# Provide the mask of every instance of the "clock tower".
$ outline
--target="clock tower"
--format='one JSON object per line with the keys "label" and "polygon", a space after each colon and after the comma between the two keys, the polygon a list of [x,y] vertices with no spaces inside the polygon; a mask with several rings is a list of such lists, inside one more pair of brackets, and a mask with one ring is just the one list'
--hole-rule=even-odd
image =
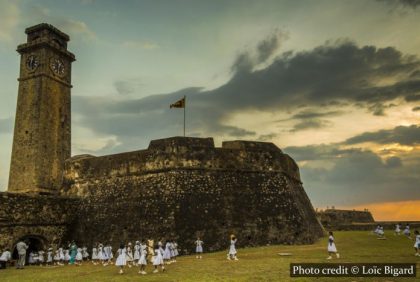
{"label": "clock tower", "polygon": [[43,23],[26,29],[27,42],[18,46],[17,51],[21,56],[18,95],[11,162],[9,180],[8,191],[12,192],[52,194],[57,193],[62,185],[64,161],[71,157],[71,63],[75,60],[75,56],[67,50],[67,44],[69,40],[69,36],[51,25]]}

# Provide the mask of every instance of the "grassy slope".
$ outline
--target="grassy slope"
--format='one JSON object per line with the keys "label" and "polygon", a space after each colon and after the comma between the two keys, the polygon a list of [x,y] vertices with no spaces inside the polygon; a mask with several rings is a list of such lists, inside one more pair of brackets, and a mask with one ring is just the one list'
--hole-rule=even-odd
{"label": "grassy slope", "polygon": [[[180,257],[177,263],[169,265],[166,273],[152,274],[150,264],[147,269],[148,274],[144,276],[137,274],[138,268],[125,269],[125,274],[119,275],[116,266],[94,266],[90,263],[86,263],[82,266],[44,267],[34,266],[19,270],[14,269],[0,270],[0,278],[1,282],[10,281],[115,281],[251,281],[382,281],[413,281],[413,279],[397,278],[399,279],[383,278],[370,279],[362,278],[293,278],[289,278],[289,263],[308,262],[327,262],[326,246],[328,238],[324,238],[313,245],[289,246],[280,245],[265,247],[238,249],[239,261],[226,261],[226,252],[221,252],[206,254],[202,260],[198,260],[193,256]],[[369,234],[365,231],[349,231],[347,232],[336,232],[335,236],[337,247],[342,257],[328,262],[404,262],[417,263],[417,277],[420,277],[420,257],[414,257],[413,242],[403,236],[394,236],[388,230],[388,240],[377,240],[375,236]],[[280,252],[289,252],[293,255],[285,258],[276,254]]]}

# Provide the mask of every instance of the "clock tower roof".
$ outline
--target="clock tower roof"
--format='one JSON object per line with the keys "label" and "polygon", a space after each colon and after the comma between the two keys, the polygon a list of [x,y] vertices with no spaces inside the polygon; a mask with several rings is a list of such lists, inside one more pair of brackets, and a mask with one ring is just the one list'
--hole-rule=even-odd
{"label": "clock tower roof", "polygon": [[27,28],[26,27],[25,32],[28,36],[28,40],[29,42],[31,38],[30,38],[32,34],[37,33],[41,33],[36,35],[42,35],[40,36],[49,34],[47,33],[52,33],[67,43],[70,39],[70,37],[66,34],[62,32],[58,29],[52,25],[47,23],[42,23]]}
{"label": "clock tower roof", "polygon": [[67,50],[67,44],[70,39],[69,35],[64,33],[52,25],[47,23],[42,23],[26,28],[25,32],[27,35],[27,42],[18,46],[17,50],[20,54],[42,47],[46,47],[57,51],[70,59],[70,61],[74,61],[76,56]]}

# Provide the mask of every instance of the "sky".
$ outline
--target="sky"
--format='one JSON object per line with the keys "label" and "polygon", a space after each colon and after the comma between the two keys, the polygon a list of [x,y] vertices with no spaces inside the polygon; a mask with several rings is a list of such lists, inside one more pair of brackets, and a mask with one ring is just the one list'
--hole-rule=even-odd
{"label": "sky", "polygon": [[17,95],[19,62],[16,46],[26,41],[25,28],[43,22],[52,24],[70,36],[68,49],[77,56],[72,68],[72,155],[84,154],[103,155],[147,148],[150,140],[182,135],[183,113],[178,109],[169,109],[169,104],[187,95],[187,136],[213,137],[218,147],[222,141],[239,139],[272,142],[297,161],[305,189],[315,208],[369,209],[377,220],[420,220],[420,35],[420,0],[348,0],[341,1],[215,0],[211,1],[187,0],[122,1],[98,0],[0,0],[0,191],[7,189]]}

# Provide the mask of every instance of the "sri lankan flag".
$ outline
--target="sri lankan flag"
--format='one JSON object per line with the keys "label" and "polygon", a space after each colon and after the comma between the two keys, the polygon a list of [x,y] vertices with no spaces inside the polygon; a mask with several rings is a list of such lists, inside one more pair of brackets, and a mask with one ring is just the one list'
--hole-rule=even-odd
{"label": "sri lankan flag", "polygon": [[184,96],[183,98],[170,105],[170,108],[185,108],[186,97]]}

